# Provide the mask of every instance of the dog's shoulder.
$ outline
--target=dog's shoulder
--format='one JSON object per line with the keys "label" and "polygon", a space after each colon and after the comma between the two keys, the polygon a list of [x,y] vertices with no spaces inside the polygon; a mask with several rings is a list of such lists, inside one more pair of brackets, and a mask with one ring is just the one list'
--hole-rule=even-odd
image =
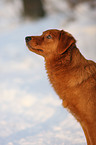
{"label": "dog's shoulder", "polygon": [[90,60],[88,60],[88,63],[85,67],[86,72],[90,75],[93,76],[93,77],[96,81],[96,63]]}

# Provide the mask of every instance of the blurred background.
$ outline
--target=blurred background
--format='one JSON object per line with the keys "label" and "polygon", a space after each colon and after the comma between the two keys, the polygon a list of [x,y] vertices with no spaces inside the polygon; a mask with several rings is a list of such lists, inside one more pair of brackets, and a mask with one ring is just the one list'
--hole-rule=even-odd
{"label": "blurred background", "polygon": [[77,42],[77,46],[80,50],[83,55],[88,59],[96,61],[96,0],[32,0],[0,0],[0,145],[65,145],[86,145],[85,137],[83,132],[79,124],[72,116],[68,111],[61,106],[62,102],[56,94],[49,83],[44,65],[44,59],[40,56],[34,54],[27,49],[25,42],[25,37],[32,35],[40,35],[44,31],[48,29],[63,29],[69,32],[76,38]]}

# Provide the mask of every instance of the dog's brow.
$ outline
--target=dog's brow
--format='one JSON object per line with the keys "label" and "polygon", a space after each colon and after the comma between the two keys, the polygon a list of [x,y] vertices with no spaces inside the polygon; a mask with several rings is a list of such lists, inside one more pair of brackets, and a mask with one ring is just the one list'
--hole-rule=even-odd
{"label": "dog's brow", "polygon": [[44,35],[50,32],[46,31],[42,33],[44,34]]}
{"label": "dog's brow", "polygon": [[47,33],[45,32],[44,31],[42,35],[45,35]]}

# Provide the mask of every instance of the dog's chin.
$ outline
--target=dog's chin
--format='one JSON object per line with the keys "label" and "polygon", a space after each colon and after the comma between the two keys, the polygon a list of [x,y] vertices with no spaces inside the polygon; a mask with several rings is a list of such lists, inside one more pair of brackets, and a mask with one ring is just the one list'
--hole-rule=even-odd
{"label": "dog's chin", "polygon": [[41,49],[36,48],[32,47],[27,43],[26,44],[29,50],[36,53],[43,52],[43,50]]}

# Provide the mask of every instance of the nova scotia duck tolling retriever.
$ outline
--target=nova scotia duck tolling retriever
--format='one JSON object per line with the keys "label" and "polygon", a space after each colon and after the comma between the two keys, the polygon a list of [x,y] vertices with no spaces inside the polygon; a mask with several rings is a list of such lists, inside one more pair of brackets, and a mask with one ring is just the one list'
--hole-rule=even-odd
{"label": "nova scotia duck tolling retriever", "polygon": [[92,61],[85,59],[84,57],[76,46],[76,41],[72,35],[65,31],[61,30],[60,30],[53,29],[45,31],[41,36],[29,36],[25,38],[27,46],[28,46],[29,50],[38,54],[44,57],[45,61],[45,66],[47,71],[48,77],[54,89],[59,96],[62,101],[63,106],[69,110],[75,117],[80,123],[82,127],[86,137],[87,143],[87,145],[96,145],[96,63]]}

